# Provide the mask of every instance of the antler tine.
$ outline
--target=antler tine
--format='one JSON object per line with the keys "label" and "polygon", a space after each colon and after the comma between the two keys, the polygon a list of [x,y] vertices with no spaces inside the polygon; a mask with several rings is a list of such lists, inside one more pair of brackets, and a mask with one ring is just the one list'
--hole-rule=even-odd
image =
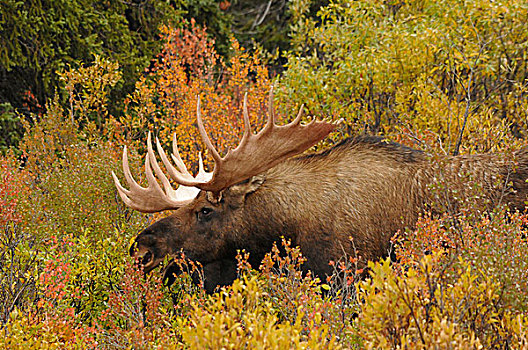
{"label": "antler tine", "polygon": [[[198,183],[208,180],[212,177],[212,175],[203,171],[203,173],[199,172],[197,176],[193,177],[185,168],[185,172],[181,172],[174,167],[169,161],[165,152],[157,140],[157,146],[158,152],[163,163],[167,171],[172,179],[180,185],[187,186],[194,186]],[[185,166],[182,160],[183,168]],[[201,160],[201,154],[200,157]]]}
{"label": "antler tine", "polygon": [[182,177],[186,180],[181,183],[177,190],[173,190],[168,180],[163,173],[155,160],[155,156],[151,146],[150,134],[149,132],[148,141],[148,150],[152,165],[157,175],[165,186],[166,183],[171,190],[167,190],[171,197],[178,199],[193,200],[200,190],[193,186],[187,186],[184,184],[195,181],[207,181],[211,179],[212,173],[205,172],[203,165],[203,161],[200,152],[199,157],[199,171],[195,178],[189,172],[185,164],[179,154],[176,141],[176,135],[173,133],[173,154],[170,155],[177,165],[178,169],[174,168],[169,161],[167,156],[160,143],[158,138],[156,138],[156,146],[161,159],[171,177],[176,178]]}
{"label": "antler tine", "polygon": [[[302,104],[296,117],[292,123],[290,124],[295,125],[299,125],[301,121],[303,113],[304,108],[304,104]],[[313,122],[317,119],[313,119],[312,122]]]}
{"label": "antler tine", "polygon": [[[149,134],[148,161],[151,165],[164,186],[166,194],[162,191],[151,172],[146,168],[150,192],[166,197],[185,191],[186,186],[192,186],[199,189],[216,193],[230,186],[269,169],[288,158],[303,152],[328,135],[336,126],[332,123],[314,120],[305,126],[300,124],[303,111],[302,105],[294,121],[286,125],[279,126],[275,124],[275,113],[273,107],[273,86],[269,98],[269,114],[266,126],[257,134],[252,133],[248,112],[247,99],[247,93],[244,97],[243,111],[244,125],[244,132],[241,142],[235,149],[231,150],[222,158],[212,144],[204,127],[200,109],[200,98],[197,99],[197,123],[200,134],[207,148],[211,153],[215,161],[214,169],[212,173],[205,172],[201,155],[199,155],[199,172],[195,178],[187,170],[179,154],[175,143],[173,158],[179,170],[170,163],[158,140],[157,145],[158,151],[170,177],[180,185],[177,191],[169,190],[169,181],[165,178],[156,162],[150,143],[150,136]],[[124,164],[125,176],[131,188],[130,192],[126,190],[116,182],[120,195],[127,198],[138,192],[145,191],[132,178],[128,169],[128,164]]]}
{"label": "antler tine", "polygon": [[244,143],[244,141],[248,138],[251,133],[251,126],[248,113],[247,104],[247,91],[244,96],[243,107],[244,130],[243,136],[241,141],[240,144]]}
{"label": "antler tine", "polygon": [[201,173],[205,172],[203,161],[202,154],[203,153],[199,152],[199,173]]}
{"label": "antler tine", "polygon": [[200,105],[200,98],[198,95],[197,104],[197,123],[200,134],[207,148],[211,153],[211,154],[216,162],[218,162],[222,159],[219,154],[215,148],[212,144],[205,130],[201,116]]}
{"label": "antler tine", "polygon": [[271,85],[268,101],[268,121],[266,127],[268,124],[275,125],[276,123],[276,119],[274,107],[273,103],[274,99],[274,85]]}
{"label": "antler tine", "polygon": [[158,138],[156,138],[156,147],[159,155],[169,174],[176,173],[180,174],[183,176],[192,178],[192,175],[188,171],[185,165],[181,159],[177,150],[177,146],[173,146],[173,151],[176,150],[177,157],[173,154],[171,154],[172,158],[175,162],[178,168],[177,170],[170,162],[164,150],[160,143]]}
{"label": "antler tine", "polygon": [[[169,209],[176,209],[192,201],[200,190],[195,187],[179,186],[177,190],[173,189],[168,179],[163,173],[159,165],[156,160],[152,145],[151,135],[149,131],[148,137],[147,152],[145,159],[145,171],[148,185],[145,187],[140,186],[134,179],[130,171],[126,146],[124,147],[122,161],[124,175],[130,189],[128,190],[122,186],[114,172],[112,170],[112,176],[120,197],[126,205],[133,209],[144,212],[156,212]],[[211,174],[203,172],[199,178],[206,181],[210,179]],[[161,188],[154,175],[155,174],[162,183],[163,189]],[[168,161],[166,155],[162,152],[161,157]],[[194,179],[188,172],[184,175]],[[162,150],[157,139],[158,149]],[[176,173],[178,171],[168,163]],[[153,174],[152,168],[155,169]]]}
{"label": "antler tine", "polygon": [[[190,174],[187,169],[184,162],[183,161],[180,156],[177,144],[176,132],[173,135],[173,141],[172,146],[173,152],[171,155],[171,157],[176,164],[178,168],[181,172],[186,174]],[[156,138],[157,145],[158,149],[158,152],[160,152],[161,146],[158,139]]]}
{"label": "antler tine", "polygon": [[164,193],[159,185],[156,181],[150,167],[150,162],[148,154],[145,159],[145,169],[147,177],[148,186],[146,188],[139,186],[132,176],[129,168],[127,150],[125,145],[123,152],[122,162],[125,178],[130,188],[130,190],[125,189],[120,183],[114,172],[112,170],[112,176],[120,197],[126,205],[133,209],[144,212],[154,212],[179,207],[183,203],[175,203]]}
{"label": "antler tine", "polygon": [[[113,171],[111,171],[112,176],[120,197],[127,206],[130,206],[131,202],[128,196],[130,195],[130,191],[124,188],[120,183],[117,177]],[[128,164],[126,145],[123,150],[122,162],[123,166],[123,170],[127,181],[131,187],[137,184],[131,176]],[[133,181],[129,181],[130,178]]]}
{"label": "antler tine", "polygon": [[[168,194],[165,194],[162,190],[153,174],[151,166],[151,158],[150,154],[147,154],[145,158],[145,170],[147,181],[148,184],[147,189],[153,189],[148,194],[152,193],[153,194],[160,195],[168,198]],[[157,163],[155,163],[155,159],[153,160],[157,167]],[[161,172],[161,170],[158,171]],[[167,185],[169,185],[168,182]],[[159,165],[158,168],[159,170]]]}
{"label": "antler tine", "polygon": [[[166,176],[164,174],[158,164],[152,147],[151,133],[149,130],[147,141],[147,148],[148,156],[151,165],[156,175],[161,181],[164,188],[166,194],[170,197],[174,197],[175,192]],[[154,184],[155,183],[159,187],[151,171],[150,172]],[[149,180],[149,171],[145,170],[147,171],[147,180]],[[157,143],[159,144],[157,137],[156,139]]]}
{"label": "antler tine", "polygon": [[204,181],[208,181],[212,178],[213,174],[212,172],[206,172],[204,168],[203,160],[201,152],[199,152],[199,171],[195,178],[198,180]]}

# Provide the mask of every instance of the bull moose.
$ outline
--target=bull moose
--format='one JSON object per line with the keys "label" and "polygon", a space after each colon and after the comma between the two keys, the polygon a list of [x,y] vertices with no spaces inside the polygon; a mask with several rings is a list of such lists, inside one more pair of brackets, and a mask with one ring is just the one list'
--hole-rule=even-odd
{"label": "bull moose", "polygon": [[[215,163],[212,173],[204,171],[201,156],[199,170],[195,177],[188,171],[180,156],[174,138],[172,159],[176,167],[170,161],[156,138],[157,151],[170,177],[179,187],[175,191],[156,161],[149,132],[145,169],[148,186],[144,188],[137,184],[130,173],[125,146],[123,153],[123,170],[129,189],[124,188],[112,171],[119,195],[126,205],[141,212],[156,212],[175,209],[173,214],[154,223],[139,233],[131,250],[131,255],[138,259],[147,273],[154,269],[166,257],[183,251],[186,256],[203,264],[206,290],[210,292],[218,285],[230,284],[236,276],[235,256],[240,248],[250,253],[249,263],[256,268],[275,242],[284,237],[300,248],[306,260],[304,267],[322,278],[332,272],[330,260],[336,261],[345,254],[357,254],[365,261],[378,259],[388,254],[391,238],[397,231],[413,225],[422,211],[435,200],[431,185],[441,180],[457,189],[458,196],[463,196],[469,186],[460,174],[467,174],[482,187],[482,202],[485,207],[501,201],[513,209],[523,210],[528,190],[528,153],[525,149],[514,154],[515,162],[493,153],[444,157],[440,162],[434,162],[421,151],[375,137],[351,137],[331,148],[315,154],[299,155],[330,134],[335,127],[334,123],[314,120],[306,125],[301,125],[302,106],[294,122],[278,127],[273,109],[273,94],[271,90],[267,123],[258,134],[252,133],[245,98],[243,109],[244,133],[239,146],[221,157],[210,141],[202,122],[199,98],[197,105],[197,125],[202,138]],[[158,183],[152,169],[162,185]]]}

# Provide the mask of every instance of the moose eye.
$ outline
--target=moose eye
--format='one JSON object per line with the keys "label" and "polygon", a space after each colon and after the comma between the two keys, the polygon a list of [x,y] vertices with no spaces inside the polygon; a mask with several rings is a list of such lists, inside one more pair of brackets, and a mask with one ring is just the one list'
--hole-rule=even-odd
{"label": "moose eye", "polygon": [[213,210],[211,208],[205,207],[200,210],[200,214],[203,214],[201,215],[206,216],[210,214]]}
{"label": "moose eye", "polygon": [[212,208],[204,207],[197,211],[196,213],[196,217],[198,221],[203,223],[208,221],[212,218],[211,214],[213,213],[213,209]]}

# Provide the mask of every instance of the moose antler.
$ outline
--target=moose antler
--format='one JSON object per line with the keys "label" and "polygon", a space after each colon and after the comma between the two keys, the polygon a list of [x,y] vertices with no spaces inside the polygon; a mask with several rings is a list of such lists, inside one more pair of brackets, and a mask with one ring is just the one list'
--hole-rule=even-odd
{"label": "moose antler", "polygon": [[270,92],[268,120],[264,128],[256,135],[252,133],[247,108],[247,93],[244,98],[243,111],[245,128],[243,136],[238,147],[233,150],[229,150],[223,159],[212,144],[204,128],[200,110],[200,101],[198,97],[197,108],[197,122],[200,134],[205,144],[215,161],[215,165],[211,179],[205,180],[194,178],[189,174],[175,169],[168,161],[161,148],[158,144],[162,160],[171,178],[181,185],[196,187],[200,189],[217,193],[226,188],[269,169],[286,159],[303,152],[328,135],[334,129],[335,124],[313,119],[308,125],[300,125],[303,109],[302,105],[297,116],[293,122],[283,126],[277,126],[273,105],[273,87]]}
{"label": "moose antler", "polygon": [[[212,144],[205,130],[201,115],[199,97],[197,104],[197,122],[200,134],[205,144],[216,162],[212,174],[204,171],[201,153],[199,157],[199,173],[194,177],[188,171],[178,152],[175,134],[173,138],[173,153],[171,157],[177,167],[173,167],[156,137],[156,144],[159,155],[171,178],[180,185],[176,191],[172,188],[169,181],[160,168],[152,149],[151,134],[148,135],[147,147],[148,151],[145,160],[145,170],[148,184],[146,188],[142,187],[133,179],[129,168],[126,147],[123,152],[123,166],[125,178],[131,190],[123,188],[116,176],[112,171],[113,178],[119,194],[125,204],[133,209],[144,212],[154,212],[170,209],[176,209],[192,201],[200,190],[210,191],[216,194],[228,187],[267,170],[286,159],[303,152],[328,135],[334,128],[336,124],[313,120],[307,125],[300,125],[303,109],[302,105],[294,122],[281,126],[276,125],[276,120],[273,105],[273,87],[270,92],[268,120],[264,128],[257,134],[252,134],[247,107],[247,93],[244,98],[243,110],[244,122],[244,133],[238,147],[227,152],[226,156],[222,158]],[[151,166],[163,185],[162,189],[153,174]]]}
{"label": "moose antler", "polygon": [[[145,160],[145,169],[148,185],[146,188],[140,186],[133,178],[130,171],[126,146],[124,148],[122,161],[125,178],[131,190],[125,189],[120,183],[114,172],[112,170],[112,176],[120,197],[126,205],[133,209],[143,212],[157,212],[170,209],[176,209],[192,201],[198,193],[199,189],[195,187],[179,186],[177,190],[173,189],[168,179],[163,173],[155,159],[154,153],[152,149],[151,135],[149,131],[147,145],[148,150]],[[175,155],[171,155],[181,172],[191,177],[177,151],[176,140],[174,135],[173,142],[173,147]],[[211,178],[212,174],[204,171],[201,154],[199,154],[199,171],[195,179],[205,181]],[[162,190],[152,172],[152,166],[156,175],[164,185]],[[157,138],[156,138],[158,149],[162,149]]]}

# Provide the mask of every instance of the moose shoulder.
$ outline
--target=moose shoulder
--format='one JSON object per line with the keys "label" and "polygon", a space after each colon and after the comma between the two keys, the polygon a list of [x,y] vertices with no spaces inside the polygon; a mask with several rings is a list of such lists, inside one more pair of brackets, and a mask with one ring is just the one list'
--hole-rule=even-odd
{"label": "moose shoulder", "polygon": [[[337,260],[345,254],[361,256],[363,262],[386,256],[390,248],[390,239],[395,232],[413,225],[424,208],[435,199],[430,185],[441,180],[458,189],[458,196],[466,196],[468,189],[465,174],[482,186],[482,209],[499,201],[509,204],[512,209],[523,209],[527,194],[528,158],[525,149],[515,155],[515,163],[493,154],[447,157],[440,162],[433,162],[421,152],[375,137],[360,137],[348,139],[321,153],[292,157],[303,152],[332,131],[334,125],[324,122],[313,122],[305,126],[300,125],[300,113],[294,122],[284,126],[276,127],[270,98],[270,118],[265,128],[257,135],[251,134],[246,107],[244,113],[246,130],[239,147],[221,158],[211,144],[202,125],[198,107],[198,125],[205,143],[215,159],[215,171],[206,174],[202,166],[196,178],[188,173],[175,147],[172,158],[178,168],[173,167],[158,142],[158,150],[171,178],[181,186],[174,191],[156,161],[149,136],[147,157],[145,165],[149,186],[143,189],[132,179],[124,151],[123,164],[130,190],[124,189],[113,175],[119,193],[126,204],[135,209],[146,212],[177,209],[173,214],[151,225],[137,236],[130,253],[141,261],[146,272],[152,271],[167,255],[176,255],[182,250],[187,257],[203,263],[207,290],[212,291],[216,285],[228,284],[235,276],[235,257],[239,248],[250,252],[250,263],[256,267],[275,242],[284,237],[299,246],[306,259],[305,267],[321,277],[331,273],[330,260]],[[163,186],[162,190],[152,173],[151,166]]]}

